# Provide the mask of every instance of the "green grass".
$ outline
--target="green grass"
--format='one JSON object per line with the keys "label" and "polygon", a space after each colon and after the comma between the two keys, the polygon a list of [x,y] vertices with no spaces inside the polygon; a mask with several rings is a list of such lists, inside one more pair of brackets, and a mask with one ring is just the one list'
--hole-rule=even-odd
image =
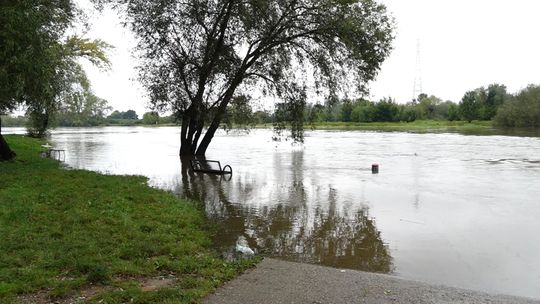
{"label": "green grass", "polygon": [[[7,141],[18,155],[16,161],[0,163],[0,303],[16,302],[20,294],[45,293],[48,300],[72,296],[79,290],[91,286],[109,286],[106,291],[90,301],[108,303],[196,303],[205,295],[223,282],[231,279],[256,261],[250,260],[228,263],[219,258],[212,249],[204,213],[193,203],[180,200],[170,193],[148,187],[146,178],[138,176],[109,176],[87,171],[61,169],[57,162],[39,157],[40,141],[18,136],[6,136]],[[144,292],[138,287],[140,279],[162,276],[174,276],[177,280],[173,286],[150,292]]]}
{"label": "green grass", "polygon": [[423,132],[427,133],[432,132],[442,132],[446,131],[459,132],[488,132],[493,130],[491,121],[474,121],[470,123],[462,121],[447,121],[425,120],[418,120],[413,122],[378,122],[366,123],[344,122],[327,122],[314,124],[314,129],[325,129],[330,130],[334,129],[339,130],[360,130],[383,131],[395,131],[418,132]]}

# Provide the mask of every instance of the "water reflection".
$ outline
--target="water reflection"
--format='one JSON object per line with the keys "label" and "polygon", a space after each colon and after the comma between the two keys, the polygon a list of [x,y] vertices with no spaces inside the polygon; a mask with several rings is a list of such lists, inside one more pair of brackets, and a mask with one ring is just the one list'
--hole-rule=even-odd
{"label": "water reflection", "polygon": [[[181,181],[176,188],[176,194],[204,203],[206,214],[219,228],[214,236],[214,242],[225,255],[231,255],[235,250],[235,245],[245,240],[250,248],[266,255],[294,261],[383,273],[390,273],[393,269],[392,259],[388,247],[383,241],[374,221],[370,216],[368,206],[360,204],[360,208],[347,208],[339,209],[337,190],[331,186],[326,189],[305,184],[304,171],[304,151],[293,151],[291,158],[291,164],[287,164],[280,153],[275,153],[273,161],[273,173],[280,184],[270,186],[271,191],[267,196],[276,198],[279,203],[258,208],[242,203],[252,200],[253,192],[265,187],[260,178],[247,179],[241,176],[234,176],[232,181],[223,177],[196,173],[190,169],[189,160],[182,161]],[[317,206],[311,206],[311,202],[318,202]]]}

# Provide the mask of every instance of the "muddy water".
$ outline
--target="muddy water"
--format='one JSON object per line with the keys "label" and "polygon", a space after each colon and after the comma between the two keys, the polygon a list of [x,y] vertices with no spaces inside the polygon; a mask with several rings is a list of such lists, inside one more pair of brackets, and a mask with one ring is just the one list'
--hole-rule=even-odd
{"label": "muddy water", "polygon": [[[358,132],[309,132],[303,146],[271,142],[271,131],[259,130],[246,134],[220,134],[213,142],[207,156],[232,166],[234,173],[230,179],[194,173],[182,167],[178,157],[179,137],[177,128],[135,128],[59,129],[53,133],[51,141],[57,146],[67,150],[66,161],[70,166],[118,174],[140,174],[148,176],[152,185],[172,190],[180,196],[194,198],[203,202],[207,214],[219,227],[214,238],[220,249],[226,255],[234,251],[237,245],[247,246],[260,253],[288,260],[392,274],[418,280],[479,290],[540,298],[540,137],[470,136],[455,134],[425,134]],[[374,176],[370,169],[372,163],[380,164],[380,173]]]}

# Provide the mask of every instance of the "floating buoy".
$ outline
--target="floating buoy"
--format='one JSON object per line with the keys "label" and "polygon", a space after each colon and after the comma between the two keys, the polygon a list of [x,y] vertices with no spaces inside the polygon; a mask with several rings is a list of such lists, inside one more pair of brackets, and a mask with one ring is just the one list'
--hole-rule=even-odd
{"label": "floating buoy", "polygon": [[372,164],[372,173],[374,174],[378,174],[379,172],[379,165],[377,164]]}

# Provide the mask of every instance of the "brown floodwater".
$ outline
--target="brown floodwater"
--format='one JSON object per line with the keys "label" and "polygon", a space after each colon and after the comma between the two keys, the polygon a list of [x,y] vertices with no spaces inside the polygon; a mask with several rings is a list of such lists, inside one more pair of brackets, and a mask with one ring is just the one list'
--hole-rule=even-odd
{"label": "brown floodwater", "polygon": [[[249,133],[220,133],[210,146],[207,157],[232,166],[234,173],[230,178],[193,173],[178,159],[179,128],[112,127],[83,129],[56,129],[49,140],[57,147],[66,149],[66,162],[69,166],[116,174],[141,174],[149,177],[151,185],[173,191],[179,195],[200,201],[209,219],[217,225],[214,242],[225,257],[234,254],[237,245],[247,246],[258,253],[287,260],[397,275],[406,278],[484,291],[540,298],[540,138],[494,135],[430,134],[327,131],[308,132],[304,145],[293,145],[289,142],[273,143],[271,130],[255,130]],[[372,174],[370,166],[376,162],[380,167],[380,174]]]}

